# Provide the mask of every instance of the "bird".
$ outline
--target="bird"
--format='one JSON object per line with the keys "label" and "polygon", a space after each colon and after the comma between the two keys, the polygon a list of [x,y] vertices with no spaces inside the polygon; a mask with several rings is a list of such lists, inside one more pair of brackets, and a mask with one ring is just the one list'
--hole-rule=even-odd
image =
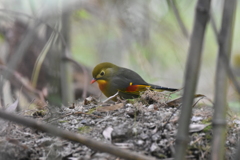
{"label": "bird", "polygon": [[[96,82],[98,83],[99,88],[103,94],[107,97],[110,97],[118,93],[118,96],[122,99],[131,99],[138,98],[143,91],[150,90],[162,92],[163,91],[169,91],[173,92],[179,89],[164,87],[148,83],[137,73],[132,70],[118,66],[109,62],[104,62],[95,66],[92,72],[93,79],[92,79],[90,83],[92,84]],[[117,101],[117,97],[115,97],[111,100],[116,101]]]}

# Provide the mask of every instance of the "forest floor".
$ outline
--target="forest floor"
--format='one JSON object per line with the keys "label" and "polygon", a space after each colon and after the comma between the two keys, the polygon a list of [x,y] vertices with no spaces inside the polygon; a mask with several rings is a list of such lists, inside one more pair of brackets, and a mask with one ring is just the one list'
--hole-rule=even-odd
{"label": "forest floor", "polygon": [[[180,107],[184,107],[177,101],[173,101],[179,103],[168,103],[169,95],[152,92],[148,92],[143,94],[140,98],[133,100],[128,100],[111,103],[104,103],[100,102],[94,98],[90,97],[83,101],[79,101],[67,107],[63,107],[51,109],[29,113],[29,110],[27,115],[36,120],[54,125],[62,129],[88,136],[95,140],[115,145],[115,146],[137,152],[160,159],[172,158],[175,152],[174,148],[180,112]],[[111,160],[122,159],[113,155],[96,151],[89,148],[79,143],[73,142],[57,137],[52,136],[46,133],[10,122],[5,122],[5,128],[0,130],[0,160],[11,160],[15,159],[24,160],[50,160],[54,159],[73,160]],[[211,123],[213,111],[212,106],[205,103],[201,103],[201,99],[193,108],[189,136],[189,145],[187,151],[187,159],[209,159],[211,146],[212,134],[212,128]],[[228,116],[228,124],[226,146],[226,159],[233,159],[235,151],[236,145],[239,139],[238,134],[239,130],[240,120],[232,116]],[[18,113],[26,116],[27,110]]]}

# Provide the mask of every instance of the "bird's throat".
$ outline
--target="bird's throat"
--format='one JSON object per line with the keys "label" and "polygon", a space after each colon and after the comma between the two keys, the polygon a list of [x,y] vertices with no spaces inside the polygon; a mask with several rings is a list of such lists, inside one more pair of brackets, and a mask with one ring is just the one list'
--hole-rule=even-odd
{"label": "bird's throat", "polygon": [[107,82],[106,80],[97,80],[99,87],[102,92],[104,92],[106,88],[105,89]]}

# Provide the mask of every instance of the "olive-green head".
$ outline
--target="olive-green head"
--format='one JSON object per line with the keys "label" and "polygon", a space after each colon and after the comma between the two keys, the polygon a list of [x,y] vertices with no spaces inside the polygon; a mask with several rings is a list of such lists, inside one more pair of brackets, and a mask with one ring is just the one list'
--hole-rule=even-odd
{"label": "olive-green head", "polygon": [[96,66],[95,67],[92,72],[92,75],[94,79],[90,82],[93,83],[98,80],[107,80],[105,81],[109,80],[114,73],[117,72],[117,71],[119,67],[113,64],[108,62],[103,62],[105,63],[101,63]]}

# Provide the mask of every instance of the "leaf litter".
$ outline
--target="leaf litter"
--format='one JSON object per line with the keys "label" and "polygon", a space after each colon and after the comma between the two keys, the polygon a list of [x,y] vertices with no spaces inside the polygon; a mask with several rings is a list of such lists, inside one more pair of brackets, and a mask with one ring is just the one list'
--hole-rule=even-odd
{"label": "leaf litter", "polygon": [[[66,107],[55,109],[58,114],[44,114],[40,116],[28,115],[40,121],[44,121],[57,126],[62,129],[85,135],[97,141],[114,144],[120,148],[124,148],[160,159],[172,158],[175,152],[174,148],[181,105],[180,98],[176,98],[176,101],[172,100],[169,94],[161,93],[150,91],[145,91],[140,98],[132,100],[120,100],[119,102],[103,103],[93,97],[89,97],[83,101],[79,101]],[[85,146],[78,143],[72,142],[41,132],[36,129],[32,129],[12,123],[8,123],[8,125],[0,134],[0,159],[10,160],[15,159],[31,159],[35,160],[48,159],[61,159],[66,160],[71,159],[92,160],[105,159],[114,160],[118,158],[109,154],[92,150]],[[211,105],[203,104],[194,104],[189,136],[189,146],[187,152],[188,159],[208,159],[210,155],[212,132],[211,120],[213,109]],[[239,131],[239,123],[233,123],[240,121],[237,119],[233,120],[229,118],[228,125],[226,146],[227,148],[226,159],[232,159],[235,151],[235,146],[239,139],[237,132]],[[195,96],[201,98],[205,96]],[[48,110],[43,111],[48,113]]]}

